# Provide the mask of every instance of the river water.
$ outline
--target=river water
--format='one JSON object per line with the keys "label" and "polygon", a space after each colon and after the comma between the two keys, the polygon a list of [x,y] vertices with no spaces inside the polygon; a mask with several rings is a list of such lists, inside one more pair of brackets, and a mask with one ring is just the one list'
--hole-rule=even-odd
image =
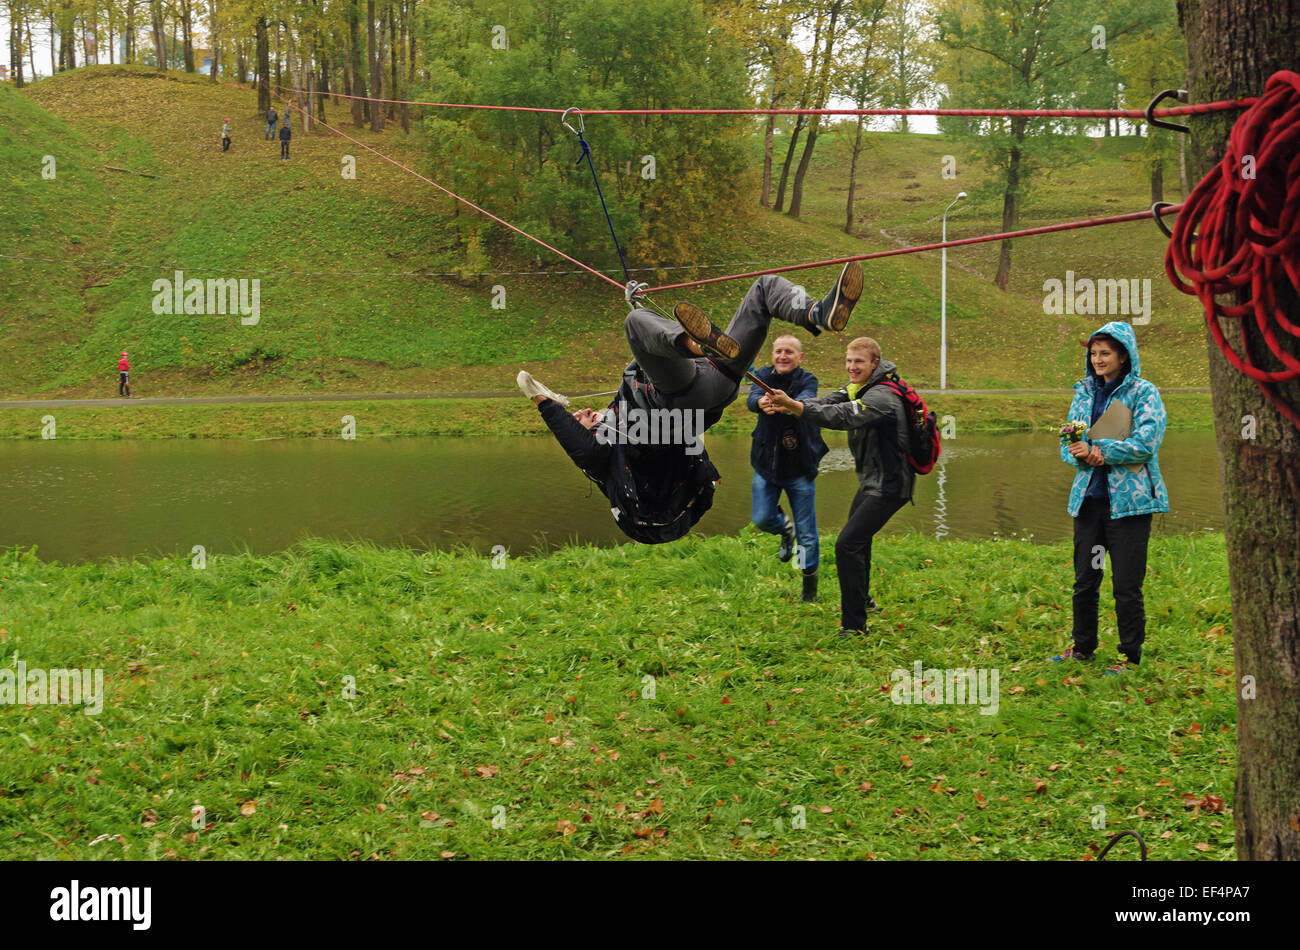
{"label": "river water", "polygon": [[[469,546],[483,555],[502,544],[515,556],[575,541],[606,545],[626,540],[614,525],[607,503],[549,437],[425,438],[357,440],[0,442],[0,547],[36,545],[41,558],[73,563],[122,556],[188,553],[198,544],[209,553],[278,551],[309,535],[424,548]],[[1071,521],[1065,510],[1072,470],[1060,461],[1053,434],[966,435],[947,441],[935,472],[918,478],[915,506],[906,506],[888,525],[885,533],[912,530],[950,539],[1020,537],[1042,542],[1070,537]],[[1212,431],[1167,433],[1160,455],[1174,509],[1153,522],[1156,535],[1223,529],[1216,447]],[[695,530],[705,534],[735,533],[748,523],[750,508],[749,436],[709,435],[707,449],[723,477],[712,508]],[[831,449],[816,483],[820,533],[837,531],[845,517],[857,484],[843,434],[827,432]]]}

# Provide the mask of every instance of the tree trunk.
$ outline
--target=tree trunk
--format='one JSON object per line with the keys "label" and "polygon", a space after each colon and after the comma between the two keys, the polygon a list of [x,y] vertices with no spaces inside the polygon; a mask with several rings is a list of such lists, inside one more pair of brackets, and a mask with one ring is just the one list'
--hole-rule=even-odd
{"label": "tree trunk", "polygon": [[799,216],[801,209],[803,182],[810,163],[811,155],[818,136],[818,128],[820,116],[813,116],[800,161],[795,173],[788,216],[795,218]]}
{"label": "tree trunk", "polygon": [[[390,94],[386,97],[394,100],[400,98],[398,80],[399,75],[398,68],[398,48],[396,32],[395,16],[391,5],[387,12],[391,81],[389,86]],[[389,103],[388,114],[388,119],[396,119],[396,103]]]}
{"label": "tree trunk", "polygon": [[[1234,810],[1237,859],[1300,861],[1300,432],[1267,401],[1254,381],[1234,370],[1211,340],[1208,347],[1217,439],[1221,462],[1234,639],[1238,737]],[[1246,0],[1179,0],[1179,18],[1188,45],[1189,91],[1193,102],[1261,95],[1269,75],[1300,62],[1300,0],[1281,0],[1262,6]],[[1224,154],[1231,125],[1239,113],[1215,113],[1192,124],[1192,173],[1198,179],[1211,171]],[[1244,319],[1244,345],[1258,366],[1278,367],[1253,320]],[[1291,322],[1300,321],[1300,303],[1288,282],[1279,280],[1278,304]],[[1300,380],[1276,384],[1276,393],[1293,406],[1300,406]],[[1300,356],[1300,339],[1279,332],[1281,349]],[[1257,419],[1257,437],[1242,439],[1244,415]],[[1235,325],[1225,335],[1242,347],[1241,334]],[[1285,167],[1263,173],[1288,178]],[[1294,152],[1294,145],[1279,157],[1284,163]]]}
{"label": "tree trunk", "polygon": [[35,57],[35,44],[32,34],[30,20],[24,16],[24,23],[26,30],[26,47],[28,51],[29,58],[29,62],[31,66],[31,79],[34,83],[38,77],[36,68]]}
{"label": "tree trunk", "polygon": [[1150,177],[1150,191],[1152,203],[1163,201],[1163,163],[1157,163],[1151,168]]}
{"label": "tree trunk", "polygon": [[185,72],[190,73],[195,72],[195,66],[192,39],[192,3],[188,0],[181,0],[180,8],[183,43],[183,67]]}
{"label": "tree trunk", "polygon": [[365,98],[367,94],[360,59],[359,14],[358,0],[352,0],[348,9],[349,40],[348,63],[348,72],[350,76],[350,87],[349,94],[358,97],[351,100],[351,109],[353,125],[358,128],[363,127],[366,119],[366,103]]}
{"label": "tree trunk", "polygon": [[[376,41],[375,0],[367,0],[367,27],[370,86],[378,97],[382,85],[380,56]],[[380,132],[383,128],[383,111],[380,103],[373,103],[370,108],[371,128],[372,132]]]}
{"label": "tree trunk", "polygon": [[[1016,141],[1010,150],[1007,172],[1002,221],[1002,232],[1012,231],[1018,222],[1018,208],[1020,165],[1022,154],[1018,144],[1023,142],[1028,119],[1021,117],[1011,118],[1012,134]],[[1011,265],[1011,255],[1012,243],[1011,239],[1004,239],[1000,244],[999,264],[994,283],[1002,290],[1007,290]]]}
{"label": "tree trunk", "polygon": [[151,21],[157,67],[162,70],[166,70],[167,66],[166,43],[163,22],[163,16],[161,0],[152,0],[150,5]]}
{"label": "tree trunk", "polygon": [[801,115],[797,117],[795,126],[791,133],[787,154],[782,168],[774,210],[780,213],[783,209],[785,193],[789,170],[797,144],[803,128],[805,117]]}
{"label": "tree trunk", "polygon": [[1186,148],[1187,136],[1181,134],[1177,136],[1179,149],[1179,158],[1178,163],[1180,185],[1183,201],[1190,195],[1190,185],[1188,175],[1188,168]]}
{"label": "tree trunk", "polygon": [[[409,23],[409,3],[403,2],[400,8],[400,58],[402,69],[402,73],[406,73],[407,61],[407,47]],[[407,103],[401,103],[400,108],[400,122],[404,132],[409,132],[409,115]],[[409,94],[410,83],[405,86],[406,93]],[[405,98],[403,93],[399,98]],[[395,80],[395,89],[397,85]]]}
{"label": "tree trunk", "polygon": [[135,51],[135,24],[134,19],[136,0],[128,0],[125,11],[125,26],[123,35],[124,41],[123,62],[129,64],[136,62]]}
{"label": "tree trunk", "polygon": [[[845,234],[853,235],[856,172],[858,159],[862,149],[862,131],[865,117],[860,114],[857,118],[856,135],[851,154],[851,160],[847,192]],[[860,102],[856,108],[862,108]]]}
{"label": "tree trunk", "polygon": [[21,89],[24,85],[23,65],[22,61],[23,49],[23,14],[16,0],[11,0],[10,7],[10,61],[13,67],[15,88]]}
{"label": "tree trunk", "polygon": [[267,32],[267,23],[265,17],[259,17],[256,23],[256,72],[258,92],[258,105],[259,111],[264,119],[271,106],[271,93],[269,85],[269,46]]}
{"label": "tree trunk", "polygon": [[766,119],[764,137],[764,162],[760,205],[767,208],[770,203],[773,149],[774,145],[774,122],[775,116],[769,114]]}

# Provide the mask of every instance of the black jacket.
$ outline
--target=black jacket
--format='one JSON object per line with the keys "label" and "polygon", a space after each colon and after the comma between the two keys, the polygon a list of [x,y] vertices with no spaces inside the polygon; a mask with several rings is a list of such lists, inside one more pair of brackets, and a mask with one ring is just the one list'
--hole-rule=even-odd
{"label": "black jacket", "polygon": [[[756,382],[751,388],[747,401],[748,410],[759,414],[753,431],[750,461],[755,472],[770,482],[780,482],[778,468],[782,441],[791,431],[796,442],[796,467],[798,475],[811,479],[816,478],[820,461],[828,450],[817,426],[801,417],[784,414],[766,415],[757,406],[764,391]],[[798,367],[790,374],[778,374],[773,366],[756,369],[755,375],[773,388],[778,388],[799,401],[816,398],[818,389],[818,381],[816,376]]]}
{"label": "black jacket", "polygon": [[915,476],[905,457],[908,441],[907,419],[902,399],[887,387],[874,385],[896,369],[895,363],[882,360],[855,399],[850,398],[847,386],[819,399],[805,400],[803,418],[818,426],[849,431],[849,447],[853,456],[862,492],[907,500],[912,498]]}
{"label": "black jacket", "polygon": [[[631,445],[607,434],[603,439],[581,425],[563,407],[551,400],[544,400],[539,407],[542,416],[573,462],[598,486],[609,501],[620,529],[632,539],[650,544],[671,541],[685,535],[711,506],[715,484],[721,477],[701,446],[697,455],[688,454],[685,445]],[[633,361],[625,372],[624,380],[602,419],[603,432],[612,433],[626,426],[625,410],[669,409],[671,400],[658,393]],[[716,421],[721,411],[705,414],[704,429]]]}

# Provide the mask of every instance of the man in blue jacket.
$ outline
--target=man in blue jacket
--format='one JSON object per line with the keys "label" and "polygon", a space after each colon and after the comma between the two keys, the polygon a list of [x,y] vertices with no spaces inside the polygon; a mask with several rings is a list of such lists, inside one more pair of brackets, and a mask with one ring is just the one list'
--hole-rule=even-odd
{"label": "man in blue jacket", "polygon": [[1087,341],[1086,377],[1076,384],[1068,420],[1087,421],[1090,426],[1087,440],[1062,445],[1061,458],[1076,469],[1067,507],[1074,520],[1073,646],[1052,660],[1091,660],[1098,645],[1098,611],[1105,553],[1110,555],[1121,659],[1107,672],[1119,673],[1140,662],[1145,639],[1144,582],[1152,514],[1169,511],[1169,499],[1157,457],[1166,427],[1166,412],[1156,385],[1141,376],[1136,336],[1129,323],[1115,320],[1098,329]]}
{"label": "man in blue jacket", "polygon": [[[752,487],[752,521],[761,531],[782,536],[777,558],[787,563],[795,553],[796,539],[803,576],[802,602],[811,602],[816,600],[820,552],[816,520],[814,483],[820,460],[828,450],[817,427],[780,410],[758,384],[752,384],[747,402],[748,410],[759,414],[752,435],[751,462],[754,472]],[[785,334],[773,342],[772,365],[756,370],[755,375],[770,387],[784,391],[797,400],[816,398],[818,390],[818,377],[800,368],[805,354],[798,338]],[[792,517],[787,517],[778,504],[782,490],[788,497]]]}

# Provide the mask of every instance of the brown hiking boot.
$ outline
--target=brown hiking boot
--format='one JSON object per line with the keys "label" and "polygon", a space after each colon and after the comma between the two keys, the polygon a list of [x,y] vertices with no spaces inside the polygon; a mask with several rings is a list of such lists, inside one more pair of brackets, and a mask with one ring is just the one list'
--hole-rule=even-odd
{"label": "brown hiking boot", "polygon": [[673,313],[688,335],[704,350],[728,360],[737,358],[741,352],[737,342],[715,326],[701,310],[690,303],[680,302],[675,305]]}

